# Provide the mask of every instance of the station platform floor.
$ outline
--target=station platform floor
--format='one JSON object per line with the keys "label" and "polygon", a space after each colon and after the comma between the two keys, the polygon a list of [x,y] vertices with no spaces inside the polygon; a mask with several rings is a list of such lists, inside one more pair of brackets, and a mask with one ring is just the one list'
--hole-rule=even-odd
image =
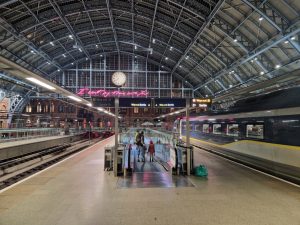
{"label": "station platform floor", "polygon": [[114,143],[114,136],[90,147],[79,153],[18,184],[11,188],[0,192],[0,225],[7,225],[105,225],[146,225],[150,224],[173,225],[219,224],[226,225],[300,225],[300,188],[291,185],[232,163],[209,153],[198,150],[194,152],[196,164],[206,164],[209,174],[208,178],[191,177],[187,178],[193,185],[188,187],[122,188],[117,185],[120,178],[115,178],[112,172],[104,171],[104,146]]}

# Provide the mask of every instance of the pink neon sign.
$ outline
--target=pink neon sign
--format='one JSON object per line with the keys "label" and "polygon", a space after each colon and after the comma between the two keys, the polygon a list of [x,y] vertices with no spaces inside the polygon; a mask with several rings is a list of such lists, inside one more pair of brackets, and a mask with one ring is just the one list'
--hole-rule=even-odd
{"label": "pink neon sign", "polygon": [[147,90],[133,91],[120,91],[116,90],[116,91],[100,89],[91,90],[87,88],[81,88],[77,93],[77,95],[81,96],[85,95],[89,95],[95,97],[147,97],[149,93]]}

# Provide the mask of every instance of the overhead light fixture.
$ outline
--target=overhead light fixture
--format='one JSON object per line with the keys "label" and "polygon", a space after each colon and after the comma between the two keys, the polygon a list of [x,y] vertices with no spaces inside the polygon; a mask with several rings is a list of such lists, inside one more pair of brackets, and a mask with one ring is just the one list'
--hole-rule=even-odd
{"label": "overhead light fixture", "polygon": [[168,57],[165,57],[165,60],[168,60]]}
{"label": "overhead light fixture", "polygon": [[137,56],[134,57],[137,58]]}
{"label": "overhead light fixture", "polygon": [[104,111],[104,109],[102,108],[96,108],[100,111]]}
{"label": "overhead light fixture", "polygon": [[92,104],[90,103],[85,104],[90,107],[92,107]]}
{"label": "overhead light fixture", "polygon": [[237,42],[239,40],[235,39],[234,38],[234,42]]}
{"label": "overhead light fixture", "polygon": [[208,95],[205,96],[208,97]]}
{"label": "overhead light fixture", "polygon": [[60,72],[60,69],[59,69],[56,71]]}
{"label": "overhead light fixture", "polygon": [[73,36],[71,35],[67,36],[72,40],[73,40]]}
{"label": "overhead light fixture", "polygon": [[262,21],[263,19],[263,17],[261,17],[257,20]]}
{"label": "overhead light fixture", "polygon": [[67,97],[69,97],[69,98],[78,102],[81,102],[82,100],[74,96],[71,95]]}
{"label": "overhead light fixture", "polygon": [[189,56],[186,56],[186,59],[189,59]]}
{"label": "overhead light fixture", "polygon": [[50,45],[55,46],[55,45],[51,40]]}
{"label": "overhead light fixture", "polygon": [[55,90],[55,88],[50,85],[47,84],[37,79],[32,77],[30,77],[26,78],[26,79],[34,83],[46,88],[50,90]]}
{"label": "overhead light fixture", "polygon": [[61,55],[65,58],[66,58],[66,55],[64,54]]}
{"label": "overhead light fixture", "polygon": [[290,42],[287,40],[283,43],[288,44]]}
{"label": "overhead light fixture", "polygon": [[278,65],[275,66],[276,69],[278,69],[282,66],[278,64]]}
{"label": "overhead light fixture", "polygon": [[263,75],[265,73],[262,71],[261,70],[260,75]]}
{"label": "overhead light fixture", "polygon": [[32,54],[36,54],[36,52],[32,50],[30,51]]}
{"label": "overhead light fixture", "polygon": [[152,43],[155,43],[157,41],[154,39],[153,38]]}
{"label": "overhead light fixture", "polygon": [[88,60],[87,56],[86,58],[86,62]]}
{"label": "overhead light fixture", "polygon": [[232,88],[234,86],[231,84],[230,83],[229,88]]}
{"label": "overhead light fixture", "polygon": [[104,57],[103,56],[101,53],[100,57]]}
{"label": "overhead light fixture", "polygon": [[135,45],[134,47],[136,51],[137,47],[137,46]]}
{"label": "overhead light fixture", "polygon": [[297,38],[294,36],[290,38],[292,39],[290,40],[295,40]]}
{"label": "overhead light fixture", "polygon": [[82,49],[80,48],[77,49],[81,52],[82,52]]}
{"label": "overhead light fixture", "polygon": [[154,54],[153,53],[152,49],[150,52],[150,55]]}
{"label": "overhead light fixture", "polygon": [[161,67],[164,68],[163,64]]}
{"label": "overhead light fixture", "polygon": [[179,67],[182,68],[181,64]]}
{"label": "overhead light fixture", "polygon": [[173,49],[172,45],[170,48],[170,51],[174,50]]}
{"label": "overhead light fixture", "polygon": [[48,62],[46,63],[49,65],[52,63]]}
{"label": "overhead light fixture", "polygon": [[71,65],[75,65],[74,64],[72,61]]}
{"label": "overhead light fixture", "polygon": [[98,45],[96,45],[96,48],[98,48]]}

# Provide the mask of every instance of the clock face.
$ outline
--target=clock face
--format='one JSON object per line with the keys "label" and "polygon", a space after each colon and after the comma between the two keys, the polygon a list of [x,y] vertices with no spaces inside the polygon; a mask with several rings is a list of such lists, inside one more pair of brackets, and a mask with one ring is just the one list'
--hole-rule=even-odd
{"label": "clock face", "polygon": [[125,84],[126,80],[126,75],[122,72],[115,72],[112,76],[112,80],[113,84],[118,85],[116,86],[121,86]]}

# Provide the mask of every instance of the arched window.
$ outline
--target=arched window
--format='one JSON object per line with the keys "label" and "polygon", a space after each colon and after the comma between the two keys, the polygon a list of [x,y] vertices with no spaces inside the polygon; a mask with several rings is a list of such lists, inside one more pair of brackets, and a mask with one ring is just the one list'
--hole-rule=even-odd
{"label": "arched window", "polygon": [[32,112],[32,108],[30,104],[27,104],[26,107],[26,109],[25,109],[27,113],[31,113]]}
{"label": "arched window", "polygon": [[42,111],[42,107],[40,103],[40,101],[37,105],[37,113],[41,113]]}
{"label": "arched window", "polygon": [[55,107],[53,102],[51,102],[50,111],[52,113],[56,112],[55,111]]}

